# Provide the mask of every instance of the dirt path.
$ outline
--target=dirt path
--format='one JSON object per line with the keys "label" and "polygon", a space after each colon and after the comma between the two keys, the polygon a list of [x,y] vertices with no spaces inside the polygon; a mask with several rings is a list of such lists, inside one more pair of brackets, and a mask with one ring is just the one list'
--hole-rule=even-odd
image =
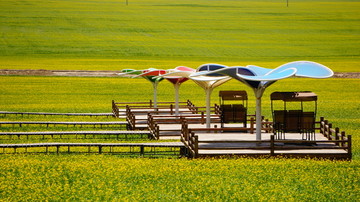
{"label": "dirt path", "polygon": [[[0,69],[0,75],[19,75],[40,76],[63,76],[84,77],[116,77],[118,72],[119,73],[121,72],[119,71],[99,71],[67,70],[41,70],[43,69],[37,70],[16,70]],[[334,76],[332,77],[337,78],[360,78],[360,72],[335,72]]]}

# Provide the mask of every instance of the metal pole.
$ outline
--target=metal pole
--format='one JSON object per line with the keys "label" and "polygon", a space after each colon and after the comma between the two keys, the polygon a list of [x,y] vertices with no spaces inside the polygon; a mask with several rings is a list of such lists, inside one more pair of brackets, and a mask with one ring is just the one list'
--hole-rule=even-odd
{"label": "metal pole", "polygon": [[179,114],[179,93],[180,83],[176,83],[175,85],[174,83],[175,95],[175,115],[178,116]]}
{"label": "metal pole", "polygon": [[204,91],[206,91],[206,127],[209,128],[211,127],[210,115],[211,111],[210,113],[210,107],[211,97],[212,89],[210,88],[208,88]]}
{"label": "metal pole", "polygon": [[154,83],[153,81],[154,95],[154,108],[157,108],[157,87],[158,83],[156,80]]}
{"label": "metal pole", "polygon": [[256,100],[256,140],[260,141],[261,139],[261,131],[262,125],[261,122],[262,124],[261,116],[262,118],[261,113],[261,97],[257,97]]}
{"label": "metal pole", "polygon": [[261,99],[264,92],[265,88],[257,88],[259,89],[254,89],[254,91],[256,99],[256,139],[257,141],[261,141],[262,137],[261,136],[262,123],[261,104]]}

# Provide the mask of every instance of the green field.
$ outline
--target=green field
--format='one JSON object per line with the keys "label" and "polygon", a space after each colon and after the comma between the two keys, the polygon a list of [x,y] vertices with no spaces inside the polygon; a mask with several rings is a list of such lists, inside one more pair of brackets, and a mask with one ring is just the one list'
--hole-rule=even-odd
{"label": "green field", "polygon": [[358,71],[359,61],[359,21],[360,1],[323,1],[297,0],[291,1],[288,8],[285,0],[241,1],[230,0],[226,1],[212,0],[184,0],[180,1],[170,0],[140,0],[130,1],[127,7],[125,1],[105,0],[80,1],[76,0],[26,0],[22,1],[2,0],[0,14],[1,35],[0,46],[0,69],[14,69],[117,70],[125,68],[145,68],[152,67],[169,69],[179,65],[185,65],[195,68],[204,63],[223,63],[227,65],[243,65],[254,64],[272,68],[286,62],[297,60],[310,60],[323,63],[338,72],[345,71]]}
{"label": "green field", "polygon": [[[204,63],[220,63],[226,65],[242,65],[253,64],[271,68],[295,60],[309,60],[319,62],[338,72],[359,72],[360,22],[360,0],[289,0],[289,8],[284,0],[241,1],[223,0],[129,0],[129,6],[124,1],[106,0],[26,0],[20,1],[0,0],[0,69],[94,70],[119,70],[125,68],[141,69],[151,67],[168,69],[180,65],[184,65],[195,68]],[[267,89],[263,97],[263,113],[267,119],[271,117],[269,96],[272,91],[294,91],[309,90],[318,94],[318,119],[321,115],[353,137],[353,161],[335,161],[299,159],[166,159],[132,158],[115,155],[52,154],[0,155],[0,201],[235,201],[357,201],[360,197],[360,147],[360,122],[359,79],[316,79],[291,78],[277,82]],[[0,111],[65,112],[111,112],[111,100],[122,101],[146,101],[152,99],[152,87],[145,79],[20,76],[0,76]],[[180,100],[189,99],[199,106],[205,106],[205,95],[202,89],[189,80],[180,88]],[[17,121],[26,120],[49,121],[113,121],[112,118],[89,118],[0,116],[0,121]],[[249,97],[249,113],[255,113],[255,101],[251,89],[233,80],[213,90],[212,103],[218,103],[218,90],[247,90]],[[164,81],[159,84],[158,101],[172,101],[175,96],[170,82]],[[114,140],[31,140],[0,140],[1,143],[42,142],[46,141],[107,142],[118,142]],[[23,128],[1,127],[1,131],[19,131]],[[27,128],[23,130],[46,130],[35,128]]]}

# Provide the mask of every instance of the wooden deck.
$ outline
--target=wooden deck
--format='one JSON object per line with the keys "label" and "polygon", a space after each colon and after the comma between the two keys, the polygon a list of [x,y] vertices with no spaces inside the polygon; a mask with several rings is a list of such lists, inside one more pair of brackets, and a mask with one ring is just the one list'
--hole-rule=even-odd
{"label": "wooden deck", "polygon": [[[301,133],[287,133],[283,139],[276,139],[272,131],[272,123],[266,120],[262,120],[262,141],[257,141],[254,133],[255,128],[253,115],[248,115],[248,123],[245,127],[243,123],[237,124],[225,124],[221,122],[219,114],[214,109],[213,111],[211,128],[206,128],[204,114],[201,107],[195,107],[188,100],[177,117],[172,106],[173,105],[161,107],[155,109],[147,106],[141,106],[141,103],[135,107],[126,106],[127,131],[74,131],[42,132],[6,132],[0,133],[0,137],[7,137],[20,139],[23,136],[40,136],[44,137],[64,136],[87,137],[87,135],[94,137],[103,135],[114,136],[118,139],[119,135],[130,136],[133,134],[143,134],[154,139],[174,139],[181,140],[181,142],[139,143],[47,143],[21,144],[1,144],[0,148],[3,148],[3,153],[9,153],[9,148],[13,150],[13,153],[17,153],[19,148],[26,149],[36,147],[45,148],[45,152],[59,153],[63,152],[58,148],[66,147],[68,153],[73,148],[87,147],[86,151],[81,149],[76,151],[80,153],[84,152],[93,153],[123,153],[123,150],[115,148],[127,147],[131,149],[125,153],[134,153],[132,148],[137,147],[136,152],[143,156],[146,147],[153,148],[165,147],[170,148],[170,152],[193,158],[219,157],[228,156],[263,157],[327,158],[330,159],[344,159],[348,160],[352,158],[352,146],[351,135],[345,135],[344,131],[340,132],[340,128],[333,128],[330,123],[322,118],[317,123],[315,138],[307,138],[306,141]],[[115,102],[113,102],[113,109],[116,116],[114,117],[119,117],[120,111]],[[136,131],[133,129],[143,129],[143,131]],[[95,147],[96,151],[91,150]],[[109,150],[102,150],[106,148]]]}
{"label": "wooden deck", "polygon": [[198,157],[225,155],[245,155],[247,156],[252,155],[283,156],[324,157],[343,158],[347,158],[348,154],[347,147],[339,146],[335,144],[341,142],[337,141],[330,141],[320,133],[315,134],[317,140],[311,141],[302,140],[302,135],[298,133],[292,133],[286,134],[287,136],[286,140],[275,140],[275,138],[271,144],[271,139],[272,133],[262,133],[262,141],[258,142],[253,134],[241,133],[223,133],[219,134],[209,133],[197,133],[198,139]]}
{"label": "wooden deck", "polygon": [[284,157],[308,158],[344,159],[348,160],[352,158],[352,146],[351,135],[346,136],[344,131],[340,133],[338,128],[333,129],[329,123],[322,118],[318,124],[320,125],[319,132],[314,134],[316,136],[310,139],[299,133],[286,133],[284,139],[276,139],[276,136],[272,133],[267,133],[263,131],[261,141],[256,140],[256,136],[253,134],[235,132],[232,127],[228,130],[220,128],[215,128],[211,129],[205,128],[195,128],[183,127],[181,133],[181,140],[188,149],[189,153],[187,154],[192,158],[197,158],[221,156],[233,156],[270,157],[275,157],[279,156]]}

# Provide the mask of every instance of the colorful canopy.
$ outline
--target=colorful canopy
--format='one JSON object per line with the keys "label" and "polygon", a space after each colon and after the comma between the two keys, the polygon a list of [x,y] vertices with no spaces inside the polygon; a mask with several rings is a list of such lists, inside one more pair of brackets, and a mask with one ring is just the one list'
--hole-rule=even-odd
{"label": "colorful canopy", "polygon": [[[162,75],[161,77],[166,79],[174,85],[175,95],[175,115],[178,116],[179,114],[179,89],[181,84],[188,80],[189,80],[189,78],[181,76],[175,76],[167,75],[169,76]],[[195,69],[183,66],[182,66],[175,67],[177,68],[167,70],[167,72],[175,72],[179,71],[190,72],[195,72]]]}
{"label": "colorful canopy", "polygon": [[269,69],[252,65],[249,65],[245,67],[238,66],[238,67],[219,68],[219,69],[201,74],[201,76],[208,75],[208,76],[221,75],[228,76],[233,78],[247,85],[253,89],[255,94],[256,100],[256,139],[261,141],[261,98],[266,88],[278,80],[295,76],[298,77],[321,78],[327,78],[333,76],[333,71],[327,67],[321,64],[315,62],[307,61],[295,61],[280,66],[274,69]]}
{"label": "colorful canopy", "polygon": [[166,71],[164,70],[159,70],[154,68],[150,68],[145,70],[141,70],[125,69],[121,71],[123,72],[118,74],[118,75],[124,77],[129,77],[133,78],[142,77],[146,79],[152,83],[153,84],[154,96],[154,106],[156,109],[157,105],[157,86],[159,82],[163,80],[163,78],[158,76],[161,76],[162,74],[166,74]]}
{"label": "colorful canopy", "polygon": [[210,98],[212,90],[217,87],[231,79],[231,77],[222,75],[223,74],[211,74],[211,72],[217,70],[225,68],[229,68],[228,67],[223,65],[217,64],[204,64],[197,68],[195,72],[193,71],[187,71],[183,69],[178,69],[161,76],[162,77],[174,76],[188,78],[192,80],[206,91],[206,125],[209,129],[210,127]]}

